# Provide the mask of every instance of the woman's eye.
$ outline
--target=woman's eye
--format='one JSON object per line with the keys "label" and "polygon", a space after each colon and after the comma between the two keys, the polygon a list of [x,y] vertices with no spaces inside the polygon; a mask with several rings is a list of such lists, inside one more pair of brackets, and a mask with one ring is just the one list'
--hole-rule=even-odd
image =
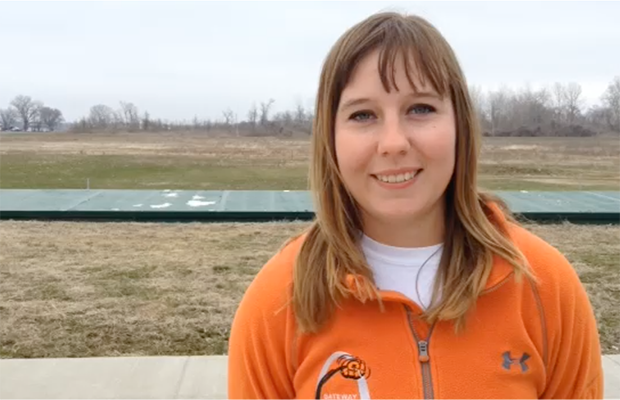
{"label": "woman's eye", "polygon": [[367,121],[373,117],[372,113],[368,111],[360,111],[352,114],[349,119],[360,122]]}
{"label": "woman's eye", "polygon": [[415,114],[423,115],[432,113],[436,111],[435,107],[429,105],[423,104],[419,104],[421,105],[415,105],[409,110]]}

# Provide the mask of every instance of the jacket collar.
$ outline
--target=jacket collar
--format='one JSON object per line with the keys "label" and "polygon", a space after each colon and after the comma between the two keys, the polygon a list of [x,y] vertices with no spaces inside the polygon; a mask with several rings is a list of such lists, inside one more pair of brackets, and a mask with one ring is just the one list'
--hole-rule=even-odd
{"label": "jacket collar", "polygon": [[[509,278],[514,273],[514,269],[507,260],[495,254],[493,256],[493,265],[482,294],[494,290],[499,285]],[[501,225],[503,225],[504,229],[508,230],[508,222],[506,216],[500,208],[494,201],[488,204],[493,213],[493,218]]]}

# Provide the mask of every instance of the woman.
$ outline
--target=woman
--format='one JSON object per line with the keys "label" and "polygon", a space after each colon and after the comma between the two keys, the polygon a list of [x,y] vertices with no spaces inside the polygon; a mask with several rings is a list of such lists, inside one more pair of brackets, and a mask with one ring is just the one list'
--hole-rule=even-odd
{"label": "woman", "polygon": [[558,251],[517,224],[500,200],[477,190],[477,162],[481,137],[463,73],[449,44],[433,26],[419,17],[381,12],[346,31],[330,52],[321,73],[312,141],[311,183],[316,203],[316,220],[304,234],[289,241],[262,269],[248,289],[234,318],[229,345],[229,397],[234,398],[602,398],[603,380],[600,347],[596,322],[587,295],[572,267]]}

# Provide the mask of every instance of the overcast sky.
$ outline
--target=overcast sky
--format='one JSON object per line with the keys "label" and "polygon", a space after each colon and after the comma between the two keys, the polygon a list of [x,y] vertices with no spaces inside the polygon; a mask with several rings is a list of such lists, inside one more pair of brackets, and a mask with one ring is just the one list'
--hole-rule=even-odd
{"label": "overcast sky", "polygon": [[596,103],[614,75],[620,75],[620,2],[345,2],[52,2],[4,2],[0,3],[0,108],[7,107],[14,95],[25,94],[61,110],[69,121],[87,115],[91,105],[103,103],[118,109],[119,101],[130,101],[153,116],[167,119],[220,118],[224,109],[230,107],[243,119],[252,103],[274,98],[274,111],[294,108],[298,102],[311,107],[315,94],[322,61],[335,40],[350,26],[377,11],[391,10],[415,13],[427,18],[440,29],[455,49],[470,82],[490,90],[502,85],[535,87],[556,82],[579,82],[589,103]]}

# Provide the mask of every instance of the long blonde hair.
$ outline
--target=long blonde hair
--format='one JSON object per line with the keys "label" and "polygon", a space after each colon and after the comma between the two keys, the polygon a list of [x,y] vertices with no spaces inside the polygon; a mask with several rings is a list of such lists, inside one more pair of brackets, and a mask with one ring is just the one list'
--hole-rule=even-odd
{"label": "long blonde hair", "polygon": [[[335,116],[341,94],[358,62],[371,51],[379,50],[379,73],[386,90],[393,84],[395,63],[398,55],[413,61],[418,68],[422,79],[426,79],[440,95],[449,97],[454,105],[457,132],[455,169],[445,194],[446,207],[445,224],[446,240],[434,290],[433,305],[422,317],[429,321],[455,320],[457,328],[463,326],[466,314],[484,288],[492,267],[494,253],[509,261],[518,275],[529,274],[522,254],[511,241],[503,225],[494,219],[490,203],[497,203],[512,221],[506,206],[499,198],[480,192],[477,187],[477,167],[481,133],[465,79],[453,50],[436,28],[420,17],[387,12],[373,15],[349,29],[335,44],[324,62],[317,96],[311,150],[310,183],[314,198],[316,218],[307,230],[295,262],[292,300],[299,331],[308,333],[318,331],[342,299],[353,296],[362,301],[380,297],[375,286],[372,273],[359,247],[357,232],[363,229],[356,202],[343,184],[337,164],[334,142]],[[357,276],[356,289],[353,293],[347,282],[347,276]],[[410,66],[405,62],[407,76],[412,85]],[[439,287],[444,295],[440,301],[436,301]]]}

